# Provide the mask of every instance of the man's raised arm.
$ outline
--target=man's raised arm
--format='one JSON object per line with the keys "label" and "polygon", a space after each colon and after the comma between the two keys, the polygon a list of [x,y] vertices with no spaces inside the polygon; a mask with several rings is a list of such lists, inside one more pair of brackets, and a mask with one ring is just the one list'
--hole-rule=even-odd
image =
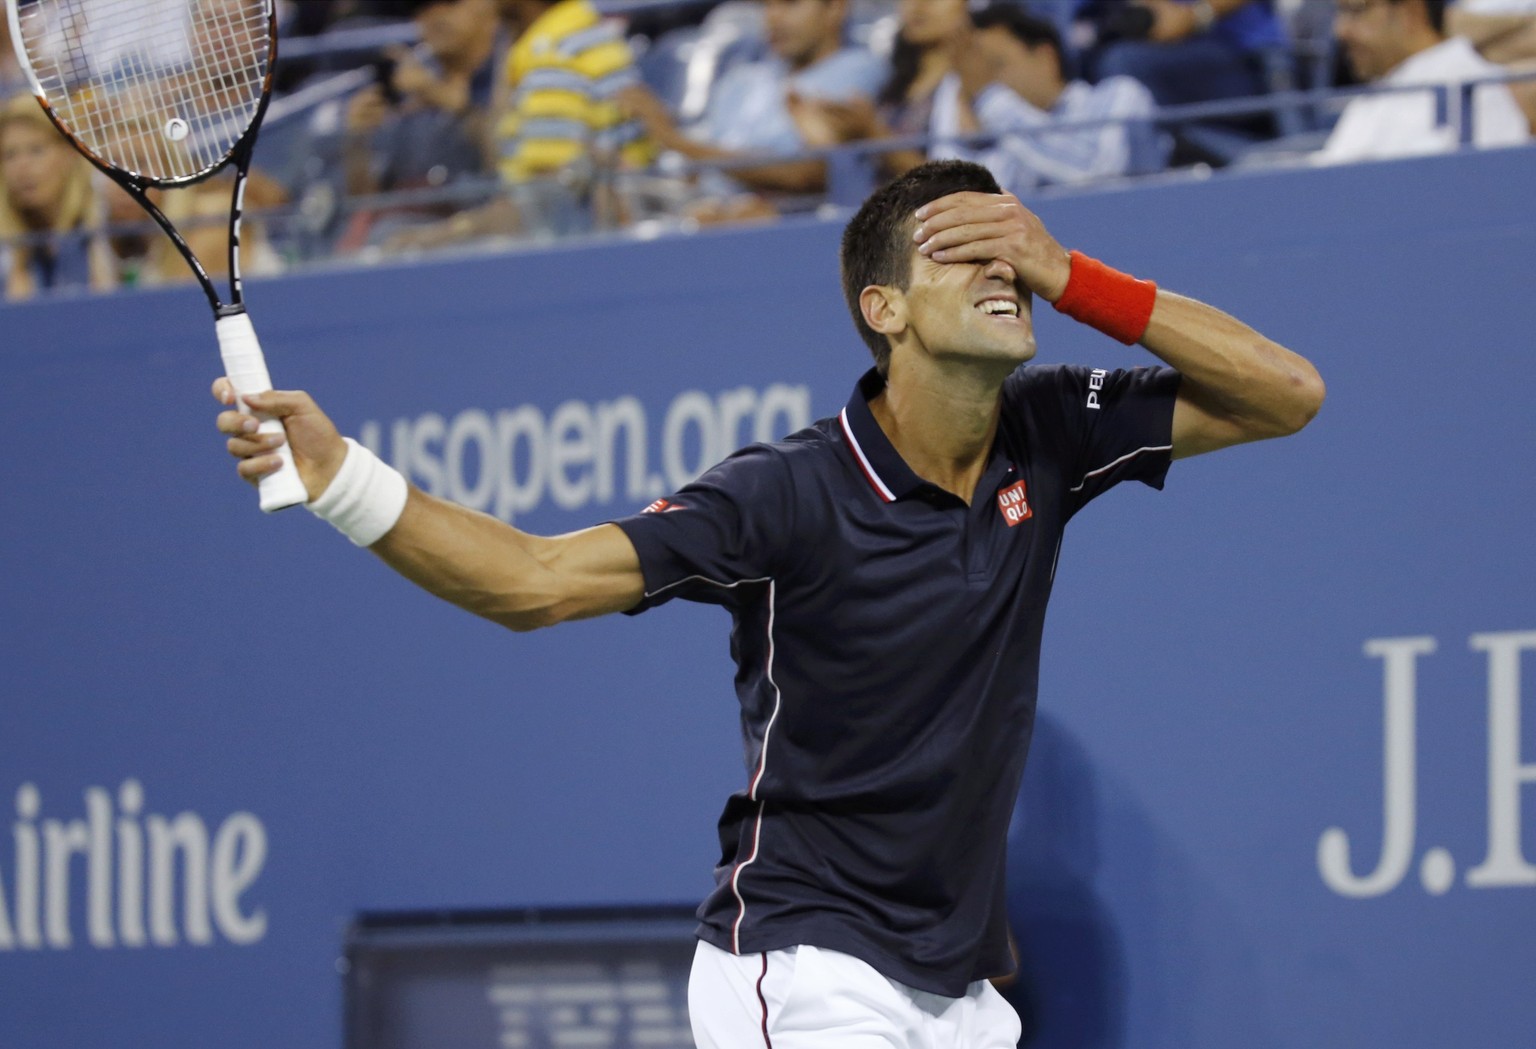
{"label": "man's raised arm", "polygon": [[1293,434],[1310,422],[1321,406],[1326,391],[1323,382],[1312,363],[1259,333],[1248,325],[1214,307],[1160,288],[1147,328],[1140,340],[1143,346],[1181,373],[1183,377],[1173,416],[1173,458],[1184,458],[1242,443]]}
{"label": "man's raised arm", "polygon": [[1172,422],[1173,458],[1182,458],[1246,442],[1292,434],[1307,424],[1319,410],[1326,390],[1313,364],[1219,309],[1117,272],[1092,259],[1063,248],[1012,194],[957,193],[930,203],[917,211],[918,227],[914,235],[919,251],[939,263],[977,263],[999,258],[1008,263],[1029,290],[1056,305],[1057,309],[1128,344],[1139,342],[1183,376]]}
{"label": "man's raised arm", "polygon": [[[638,557],[628,537],[615,525],[604,525],[556,537],[532,536],[492,517],[434,497],[409,486],[362,447],[345,441],[307,393],[275,391],[245,398],[250,409],[281,419],[313,508],[408,579],[441,598],[513,630],[522,631],[629,609],[643,598],[644,584]],[[228,408],[217,417],[240,476],[253,484],[279,466],[275,452],[284,439],[255,432],[256,417],[236,409],[233,387],[223,377],[214,384],[214,396]]]}

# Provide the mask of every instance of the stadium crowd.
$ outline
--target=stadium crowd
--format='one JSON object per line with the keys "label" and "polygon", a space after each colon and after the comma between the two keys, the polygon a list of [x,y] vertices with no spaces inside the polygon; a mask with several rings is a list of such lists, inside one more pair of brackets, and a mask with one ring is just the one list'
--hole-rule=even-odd
{"label": "stadium crowd", "polygon": [[[663,0],[618,5],[597,0],[278,0],[282,35],[276,97],[263,128],[248,198],[247,273],[337,257],[361,260],[467,243],[619,232],[644,236],[726,222],[766,221],[859,201],[873,186],[933,156],[977,159],[1019,196],[1202,167],[1340,163],[1526,143],[1536,122],[1536,78],[1478,85],[1463,104],[1454,86],[1531,70],[1536,60],[1536,0],[954,0]],[[0,264],[5,298],[186,280],[191,276],[128,198],[73,153],[33,101],[0,19]],[[227,183],[165,193],[162,205],[215,269],[224,257]],[[1450,84],[1445,102],[1403,87]],[[1320,90],[1377,86],[1330,102]]]}

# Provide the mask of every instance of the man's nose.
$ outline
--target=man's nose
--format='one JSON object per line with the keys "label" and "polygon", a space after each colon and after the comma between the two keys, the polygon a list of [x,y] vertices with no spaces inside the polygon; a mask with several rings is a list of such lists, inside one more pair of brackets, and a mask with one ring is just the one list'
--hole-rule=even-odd
{"label": "man's nose", "polygon": [[1017,279],[1017,274],[1013,267],[1006,261],[1001,259],[993,259],[986,264],[983,270],[983,276],[988,278],[1001,280],[1011,284],[1015,283]]}

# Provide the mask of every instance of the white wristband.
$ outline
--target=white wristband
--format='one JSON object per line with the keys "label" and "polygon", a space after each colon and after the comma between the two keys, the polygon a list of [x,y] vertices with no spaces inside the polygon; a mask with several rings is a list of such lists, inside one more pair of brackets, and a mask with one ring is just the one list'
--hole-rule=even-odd
{"label": "white wristband", "polygon": [[348,448],[343,464],[324,492],[306,506],[309,510],[338,529],[356,545],[366,547],[377,541],[395,525],[404,510],[408,496],[408,485],[403,475],[379,459],[372,451],[350,438],[345,438]]}

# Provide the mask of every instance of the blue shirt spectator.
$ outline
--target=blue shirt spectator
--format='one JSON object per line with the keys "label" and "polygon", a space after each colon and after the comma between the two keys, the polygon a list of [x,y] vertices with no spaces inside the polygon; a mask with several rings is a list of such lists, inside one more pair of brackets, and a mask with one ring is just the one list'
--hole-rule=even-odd
{"label": "blue shirt spectator", "polygon": [[[1020,196],[1045,185],[1073,185],[1159,170],[1165,165],[1170,147],[1149,120],[1156,108],[1146,87],[1128,77],[1114,77],[1093,86],[1077,80],[1065,85],[1056,104],[1048,110],[1037,108],[1003,85],[989,85],[972,105],[981,130],[999,137],[994,147],[974,150],[941,137],[929,153],[933,159],[967,159],[987,166],[1005,189]],[[934,134],[939,137],[947,130],[938,118],[958,95],[957,76],[943,84],[935,101]],[[1055,131],[1045,130],[1054,126],[1089,123],[1093,126]]]}
{"label": "blue shirt spectator", "polygon": [[1088,79],[1099,80],[1118,75],[1131,76],[1146,85],[1160,105],[1177,105],[1262,94],[1267,89],[1262,60],[1266,52],[1286,46],[1287,33],[1270,0],[1091,0],[1079,3],[1076,18],[1092,40],[1082,56]]}
{"label": "blue shirt spectator", "polygon": [[687,132],[696,139],[729,149],[749,150],[781,155],[801,151],[807,146],[785,102],[790,94],[832,102],[848,102],[857,97],[873,98],[887,75],[883,63],[867,50],[843,48],[809,66],[795,70],[786,61],[776,56],[732,68],[715,88],[702,120]]}
{"label": "blue shirt spectator", "polygon": [[[344,108],[334,105],[317,112],[309,130],[313,140],[299,154],[300,172],[296,178],[301,194],[310,195],[318,185],[339,196],[363,196],[382,192],[434,188],[486,171],[485,128],[494,95],[497,10],[492,0],[416,0],[408,4],[423,40],[415,49],[395,48],[376,64],[377,80],[349,97]],[[357,211],[341,233],[340,251],[383,240],[390,232],[450,213],[452,205],[399,207],[388,211]]]}
{"label": "blue shirt spectator", "polygon": [[[483,124],[494,97],[495,67],[489,59],[476,68],[467,81],[467,89],[458,103],[438,106],[406,95],[396,83],[403,79],[399,62],[382,74],[390,80],[367,90],[364,99],[376,98],[386,106],[382,120],[370,131],[362,130],[353,141],[367,149],[348,158],[362,163],[359,171],[349,171],[349,191],[363,193],[437,186],[468,173],[484,171]],[[410,55],[407,60],[418,68],[405,76],[441,83],[452,74],[436,57],[428,53],[420,56]]]}
{"label": "blue shirt spectator", "polygon": [[[858,98],[870,101],[887,74],[882,63],[867,51],[844,47],[843,37],[848,11],[848,0],[766,0],[762,6],[765,31],[771,57],[732,68],[717,87],[700,124],[685,132],[660,100],[643,86],[627,89],[620,98],[628,111],[641,120],[656,143],[690,161],[703,162],[782,157],[808,148],[790,108],[796,97],[845,102]],[[717,174],[701,181],[705,194],[723,196],[741,193],[742,188],[777,194],[817,193],[826,187],[825,164],[811,159],[732,169],[729,178]]]}
{"label": "blue shirt spectator", "polygon": [[1260,2],[1246,3],[1218,18],[1211,24],[1209,32],[1214,36],[1245,52],[1252,53],[1267,48],[1287,46],[1288,37],[1283,25],[1268,0],[1260,0]]}
{"label": "blue shirt spectator", "polygon": [[[934,140],[929,157],[969,159],[987,166],[1005,189],[1021,195],[1048,184],[1074,184],[1159,170],[1165,165],[1171,144],[1152,121],[1157,108],[1147,87],[1129,77],[1111,77],[1094,85],[1064,78],[1061,39],[1055,26],[1010,4],[995,4],[974,16],[975,29],[959,53],[956,70],[936,90],[930,132]],[[998,136],[993,146],[981,150],[961,144],[962,137],[979,132]]]}

